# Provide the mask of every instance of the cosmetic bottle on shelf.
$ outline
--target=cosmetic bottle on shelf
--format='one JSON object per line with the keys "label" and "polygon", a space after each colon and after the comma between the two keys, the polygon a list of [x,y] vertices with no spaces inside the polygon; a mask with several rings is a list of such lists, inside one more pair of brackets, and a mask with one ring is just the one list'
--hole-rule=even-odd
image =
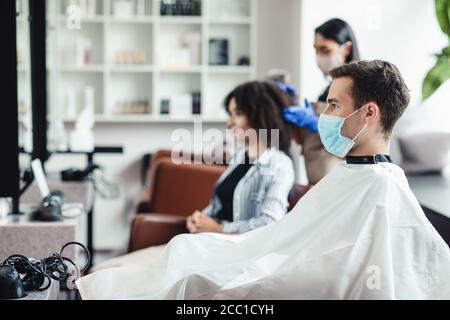
{"label": "cosmetic bottle on shelf", "polygon": [[84,108],[79,115],[76,121],[75,130],[71,133],[70,138],[70,146],[72,151],[91,152],[93,151],[95,146],[94,141],[94,135],[93,130],[95,122],[94,117],[94,89],[91,87],[86,87],[84,91],[85,100],[85,104]]}

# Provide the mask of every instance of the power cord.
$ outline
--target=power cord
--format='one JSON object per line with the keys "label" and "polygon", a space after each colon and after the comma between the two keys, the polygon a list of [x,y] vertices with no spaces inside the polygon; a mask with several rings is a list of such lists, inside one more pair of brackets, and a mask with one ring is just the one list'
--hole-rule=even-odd
{"label": "power cord", "polygon": [[104,175],[100,168],[96,168],[89,174],[88,179],[93,182],[94,187],[96,191],[102,198],[107,199],[117,199],[120,194],[119,189],[117,185],[107,180]]}
{"label": "power cord", "polygon": [[120,194],[119,187],[115,184],[107,180],[105,177],[101,167],[95,164],[92,164],[87,166],[84,170],[74,169],[73,168],[65,170],[61,172],[61,177],[63,181],[91,181],[96,191],[102,198],[107,199],[114,199],[118,198]]}
{"label": "power cord", "polygon": [[[16,269],[18,273],[23,277],[21,278],[25,291],[45,291],[51,286],[51,279],[61,282],[67,281],[71,275],[71,266],[75,268],[80,274],[88,270],[91,264],[91,256],[89,250],[82,244],[78,242],[69,242],[63,246],[59,253],[55,253],[50,257],[40,260],[32,258],[28,258],[22,255],[13,255],[7,258],[2,264],[11,266]],[[85,251],[87,262],[83,269],[80,270],[74,261],[68,258],[63,255],[64,250],[71,245],[76,245],[81,247]]]}

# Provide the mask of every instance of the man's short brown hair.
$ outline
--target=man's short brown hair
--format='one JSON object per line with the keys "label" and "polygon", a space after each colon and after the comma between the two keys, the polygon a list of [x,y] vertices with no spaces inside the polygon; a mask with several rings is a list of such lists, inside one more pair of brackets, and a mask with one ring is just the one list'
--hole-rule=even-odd
{"label": "man's short brown hair", "polygon": [[373,61],[359,61],[346,64],[331,71],[330,74],[333,79],[347,77],[352,79],[351,95],[357,109],[362,107],[369,102],[374,102],[379,106],[381,115],[381,124],[387,138],[393,131],[394,126],[405,110],[409,103],[410,99],[409,90],[396,66],[388,62],[377,60]]}

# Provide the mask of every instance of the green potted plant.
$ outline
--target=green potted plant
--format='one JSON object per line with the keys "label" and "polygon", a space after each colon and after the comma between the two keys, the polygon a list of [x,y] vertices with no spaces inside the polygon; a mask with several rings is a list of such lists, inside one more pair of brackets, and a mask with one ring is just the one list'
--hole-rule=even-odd
{"label": "green potted plant", "polygon": [[424,100],[431,96],[443,83],[450,79],[450,0],[435,0],[436,13],[440,26],[443,31],[449,38],[449,46],[443,49],[441,53],[436,54],[437,61],[435,66],[431,69],[424,80],[422,90],[422,99]]}

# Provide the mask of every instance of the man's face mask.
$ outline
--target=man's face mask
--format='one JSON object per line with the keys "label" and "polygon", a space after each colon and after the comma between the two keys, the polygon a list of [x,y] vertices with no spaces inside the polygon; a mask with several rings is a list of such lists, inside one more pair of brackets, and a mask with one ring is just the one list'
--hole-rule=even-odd
{"label": "man's face mask", "polygon": [[341,131],[344,121],[365,108],[363,107],[349,115],[348,117],[341,117],[330,115],[325,114],[321,114],[318,123],[318,129],[321,140],[326,150],[330,153],[340,158],[344,158],[350,151],[354,145],[356,140],[359,136],[367,127],[367,122],[363,127],[356,135],[353,139],[346,137],[341,135]]}

